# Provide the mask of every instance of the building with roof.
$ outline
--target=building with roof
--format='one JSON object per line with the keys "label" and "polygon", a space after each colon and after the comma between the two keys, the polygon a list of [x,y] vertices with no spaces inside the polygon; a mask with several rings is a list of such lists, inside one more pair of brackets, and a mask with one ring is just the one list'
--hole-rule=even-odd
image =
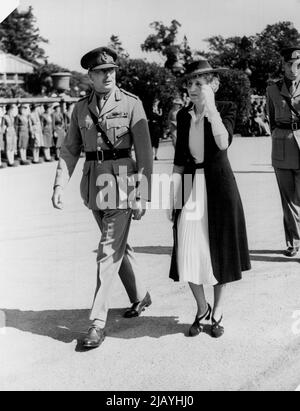
{"label": "building with roof", "polygon": [[25,81],[26,75],[31,74],[34,72],[35,65],[19,57],[9,54],[5,53],[0,50],[0,85],[16,85],[20,86],[24,85]]}

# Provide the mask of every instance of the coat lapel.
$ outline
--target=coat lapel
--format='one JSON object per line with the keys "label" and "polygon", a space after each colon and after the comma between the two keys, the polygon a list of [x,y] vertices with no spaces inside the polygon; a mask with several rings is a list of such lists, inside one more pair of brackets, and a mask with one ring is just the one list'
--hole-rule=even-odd
{"label": "coat lapel", "polygon": [[284,80],[281,90],[281,95],[286,97],[291,98],[291,96],[290,92],[287,87],[286,83]]}
{"label": "coat lapel", "polygon": [[299,82],[296,90],[293,96],[295,98],[300,96],[300,82]]}
{"label": "coat lapel", "polygon": [[104,116],[115,109],[118,105],[118,97],[117,99],[118,92],[118,88],[111,93],[111,94],[103,107],[100,113],[100,117],[102,117]]}
{"label": "coat lapel", "polygon": [[88,106],[90,111],[98,118],[100,113],[99,111],[97,99],[96,93],[92,93],[91,97],[90,98]]}

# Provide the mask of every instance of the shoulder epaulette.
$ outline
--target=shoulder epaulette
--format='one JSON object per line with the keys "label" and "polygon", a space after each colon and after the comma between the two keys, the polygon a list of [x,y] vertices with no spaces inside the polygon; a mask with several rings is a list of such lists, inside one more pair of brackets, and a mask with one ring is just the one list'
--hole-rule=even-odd
{"label": "shoulder epaulette", "polygon": [[125,94],[137,100],[139,99],[139,97],[121,88],[120,90]]}
{"label": "shoulder epaulette", "polygon": [[83,100],[89,99],[90,95],[91,94],[87,95],[79,99],[78,102],[85,101]]}
{"label": "shoulder epaulette", "polygon": [[274,81],[271,85],[271,86],[275,86],[281,89],[284,83],[284,79],[278,79]]}

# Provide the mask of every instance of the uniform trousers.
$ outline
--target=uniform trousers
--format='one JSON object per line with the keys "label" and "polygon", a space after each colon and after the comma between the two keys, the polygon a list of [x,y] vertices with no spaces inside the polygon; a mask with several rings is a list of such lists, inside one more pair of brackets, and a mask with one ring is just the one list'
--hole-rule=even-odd
{"label": "uniform trousers", "polygon": [[101,232],[101,239],[99,245],[97,260],[98,266],[97,279],[97,283],[93,306],[90,317],[92,321],[96,320],[105,326],[110,304],[110,300],[118,274],[132,304],[142,301],[145,297],[147,292],[141,281],[133,249],[129,246],[127,242],[132,219],[132,210],[105,210],[103,211],[92,211]]}
{"label": "uniform trousers", "polygon": [[300,170],[296,170],[282,169],[275,168],[275,171],[280,191],[284,215],[284,224],[287,246],[296,248],[300,246]]}

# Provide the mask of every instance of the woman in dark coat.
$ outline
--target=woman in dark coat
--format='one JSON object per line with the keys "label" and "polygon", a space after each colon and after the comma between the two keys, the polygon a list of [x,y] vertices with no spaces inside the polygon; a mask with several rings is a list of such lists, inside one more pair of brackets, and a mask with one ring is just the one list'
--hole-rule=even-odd
{"label": "woman in dark coat", "polygon": [[[203,329],[202,320],[212,318],[212,336],[216,338],[221,337],[225,331],[222,322],[225,285],[242,279],[242,272],[251,269],[244,212],[236,181],[227,156],[227,150],[232,141],[236,112],[235,104],[229,102],[215,103],[215,94],[220,84],[217,72],[222,69],[213,69],[206,60],[193,62],[187,69],[187,86],[192,102],[191,106],[180,111],[177,120],[177,141],[173,175],[174,189],[171,196],[170,218],[174,219],[175,243],[170,273],[170,277],[175,281],[184,281],[189,283],[198,307],[196,319],[190,330],[190,336],[199,335]],[[214,285],[215,299],[213,311],[206,301],[203,285]],[[183,208],[179,205],[184,192]]]}
{"label": "woman in dark coat", "polygon": [[151,138],[152,145],[154,152],[154,160],[158,162],[158,153],[160,142],[161,137],[163,136],[163,114],[162,110],[160,106],[160,102],[159,100],[155,100],[153,105],[152,112],[149,119],[149,127]]}

